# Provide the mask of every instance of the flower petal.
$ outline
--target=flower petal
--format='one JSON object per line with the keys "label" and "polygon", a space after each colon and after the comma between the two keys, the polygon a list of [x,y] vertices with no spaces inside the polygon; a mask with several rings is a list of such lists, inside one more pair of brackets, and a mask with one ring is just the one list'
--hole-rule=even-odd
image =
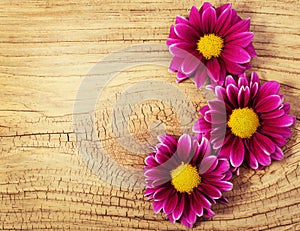
{"label": "flower petal", "polygon": [[250,62],[251,58],[251,57],[246,50],[239,46],[229,44],[225,45],[225,46],[221,56],[226,59],[232,62],[239,63],[245,63]]}
{"label": "flower petal", "polygon": [[276,149],[274,153],[272,153],[271,158],[275,160],[281,160],[284,156],[283,152],[280,147],[276,146]]}
{"label": "flower petal", "polygon": [[229,73],[237,75],[243,73],[246,69],[246,67],[242,65],[235,62],[230,61],[226,59],[224,59],[226,68]]}
{"label": "flower petal", "polygon": [[259,166],[257,159],[253,153],[251,152],[249,152],[249,163],[248,161],[249,166],[253,169],[257,169]]}
{"label": "flower petal", "polygon": [[[194,80],[196,87],[199,88],[204,84],[207,78],[207,72],[200,67],[199,66],[195,73]],[[201,67],[201,64],[200,65]]]}
{"label": "flower petal", "polygon": [[292,126],[295,122],[295,117],[286,115],[279,118],[277,118],[270,120],[266,120],[264,121],[264,125],[278,127],[288,127]]}
{"label": "flower petal", "polygon": [[261,113],[265,112],[269,112],[274,110],[278,108],[282,103],[281,99],[279,95],[271,95],[260,99],[255,106],[256,113],[257,112]]}
{"label": "flower petal", "polygon": [[226,31],[230,28],[231,16],[231,10],[229,6],[228,8],[223,11],[219,16],[217,20],[216,26],[215,29],[216,33],[220,34],[222,37]]}
{"label": "flower petal", "polygon": [[200,63],[200,60],[194,56],[190,54],[185,57],[181,67],[181,70],[184,74],[189,75],[191,74],[196,70]]}
{"label": "flower petal", "polygon": [[170,71],[175,71],[180,70],[182,63],[184,59],[177,56],[174,56],[171,61],[169,67]]}
{"label": "flower petal", "polygon": [[275,145],[273,141],[264,135],[260,134],[262,133],[256,132],[258,133],[255,133],[253,138],[253,142],[256,142],[260,147],[263,152],[267,155],[269,155],[275,151]]}
{"label": "flower petal", "polygon": [[250,90],[248,86],[244,87],[245,86],[241,86],[240,90],[239,88],[238,97],[238,103],[239,107],[243,108],[247,106],[250,98]]}
{"label": "flower petal", "polygon": [[180,195],[179,196],[177,205],[174,209],[173,212],[173,216],[174,220],[179,220],[179,219],[181,216],[184,210],[185,206],[185,200],[184,196]]}
{"label": "flower petal", "polygon": [[244,48],[248,46],[251,42],[254,36],[254,33],[250,32],[243,32],[239,33],[233,33],[229,35],[225,38],[225,42],[228,44],[230,44],[243,47]]}
{"label": "flower petal", "polygon": [[[232,33],[239,33],[247,31],[249,31],[250,23],[250,19],[245,19],[247,20],[241,20],[233,25],[229,30],[228,29],[224,35],[225,36],[230,35]],[[234,11],[233,9],[232,14]]]}
{"label": "flower petal", "polygon": [[163,207],[164,201],[155,201],[154,199],[153,204],[153,209],[155,214],[156,212],[156,214],[160,212],[160,211]]}
{"label": "flower petal", "polygon": [[200,37],[197,31],[193,28],[187,24],[179,23],[181,24],[176,24],[174,30],[176,35],[180,38],[189,43],[196,43],[198,41]]}
{"label": "flower petal", "polygon": [[217,58],[214,58],[210,60],[207,63],[207,68],[208,68],[207,72],[210,78],[216,82],[218,82],[218,81],[220,77],[220,65]]}
{"label": "flower petal", "polygon": [[192,159],[191,150],[191,137],[189,135],[185,134],[181,136],[178,141],[177,150],[178,157],[182,159],[185,163],[187,163]]}
{"label": "flower petal", "polygon": [[[211,203],[199,190],[194,190],[195,198],[197,198],[199,202],[199,206],[200,205],[205,208],[210,208],[212,204]],[[200,187],[199,188],[200,190]]]}
{"label": "flower petal", "polygon": [[241,139],[237,137],[234,140],[232,145],[232,149],[230,151],[230,161],[233,167],[239,167],[242,163],[244,159],[245,151],[244,145],[242,139]]}
{"label": "flower petal", "polygon": [[[193,192],[191,195],[191,209],[195,212],[197,216],[202,216],[203,214],[203,208],[200,202],[196,196],[197,195]],[[198,190],[197,188],[196,190]]]}
{"label": "flower petal", "polygon": [[216,164],[217,160],[218,159],[214,156],[209,156],[205,158],[204,157],[200,165],[199,170],[199,174],[201,175],[207,172],[212,166]]}
{"label": "flower petal", "polygon": [[163,205],[163,209],[166,214],[169,214],[174,211],[174,210],[177,205],[178,201],[178,197],[177,192],[173,191],[173,193],[167,198],[166,199]]}
{"label": "flower petal", "polygon": [[217,199],[221,197],[222,195],[221,191],[216,187],[212,185],[205,183],[201,183],[201,191],[207,195],[211,198],[213,199]]}
{"label": "flower petal", "polygon": [[202,16],[202,29],[204,34],[210,33],[214,30],[215,26],[217,20],[216,13],[215,9],[213,7],[209,7],[203,11]]}
{"label": "flower petal", "polygon": [[269,81],[265,83],[261,86],[261,87],[259,91],[259,98],[264,98],[271,95],[278,95],[280,88],[280,84],[278,82],[274,81]]}
{"label": "flower petal", "polygon": [[201,20],[199,12],[196,6],[192,6],[191,10],[190,11],[189,21],[192,26],[199,31],[200,31]]}

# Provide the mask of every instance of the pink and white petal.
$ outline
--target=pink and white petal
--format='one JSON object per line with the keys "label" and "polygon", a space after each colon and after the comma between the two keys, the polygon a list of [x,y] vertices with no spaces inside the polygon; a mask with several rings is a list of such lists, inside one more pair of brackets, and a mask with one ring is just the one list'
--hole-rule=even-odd
{"label": "pink and white petal", "polygon": [[232,4],[231,3],[228,3],[224,4],[216,8],[217,17],[218,15],[220,17],[221,14],[226,10],[231,9]]}
{"label": "pink and white petal", "polygon": [[189,22],[196,30],[200,31],[201,20],[199,12],[196,6],[192,6],[191,10],[190,11]]}
{"label": "pink and white petal", "polygon": [[217,157],[213,156],[208,156],[204,158],[203,159],[201,162],[199,169],[199,173],[200,175],[204,174],[214,165],[216,165],[217,161]]}
{"label": "pink and white petal", "polygon": [[179,138],[177,146],[177,152],[176,150],[178,157],[179,157],[186,163],[188,163],[192,158],[191,151],[191,147],[192,143],[191,138],[189,135],[185,134]]}
{"label": "pink and white petal", "polygon": [[270,155],[266,155],[265,153],[259,152],[257,153],[255,153],[255,155],[260,165],[261,164],[263,166],[269,166],[271,163],[271,159]]}
{"label": "pink and white petal", "polygon": [[269,155],[275,151],[275,145],[273,141],[266,136],[258,132],[256,132],[253,137],[253,142],[257,143],[257,145],[261,147],[259,148],[267,155]]}
{"label": "pink and white petal", "polygon": [[289,114],[290,112],[290,104],[288,103],[283,103],[282,109],[284,110],[286,114]]}
{"label": "pink and white petal", "polygon": [[284,110],[282,109],[278,109],[280,110],[276,110],[269,112],[263,113],[260,115],[260,119],[264,120],[268,119],[272,119],[279,118],[282,116],[286,114]]}
{"label": "pink and white petal", "polygon": [[209,7],[203,11],[202,16],[202,21],[201,19],[202,25],[202,30],[204,34],[210,33],[213,32],[216,24],[217,19],[216,14],[216,12],[214,8],[213,7]]}
{"label": "pink and white petal", "polygon": [[220,86],[216,86],[215,91],[216,96],[220,101],[224,101],[227,97],[226,96],[226,91],[224,87]]}
{"label": "pink and white petal", "polygon": [[228,99],[231,104],[234,108],[237,108],[238,106],[238,93],[239,89],[235,85],[231,84],[227,86],[226,91]]}
{"label": "pink and white petal", "polygon": [[217,58],[212,58],[214,59],[210,59],[207,63],[207,70],[208,68],[207,72],[209,76],[213,81],[218,82],[218,81],[220,77],[220,65]]}
{"label": "pink and white petal", "polygon": [[221,191],[216,187],[210,184],[210,182],[204,183],[203,181],[201,184],[200,190],[211,198],[213,199],[217,199],[221,197],[222,195]]}
{"label": "pink and white petal", "polygon": [[176,35],[180,38],[189,43],[195,43],[199,40],[200,36],[198,32],[192,27],[187,24],[179,23],[181,24],[176,24],[174,30]]}
{"label": "pink and white petal", "polygon": [[[193,226],[193,224],[189,223],[188,220],[188,215],[183,215],[181,219],[180,220],[181,224],[185,225],[187,228],[192,228]],[[186,211],[185,213],[187,213]]]}
{"label": "pink and white petal", "polygon": [[295,122],[295,117],[287,115],[284,115],[284,116],[270,120],[264,120],[264,125],[278,127],[288,127],[292,126]]}
{"label": "pink and white petal", "polygon": [[[247,19],[243,20],[241,20],[239,21],[232,26],[231,27],[224,35],[225,36],[230,35],[232,33],[239,33],[249,31],[250,25],[250,18]],[[232,14],[235,12],[233,9]]]}
{"label": "pink and white petal", "polygon": [[145,159],[145,164],[152,167],[155,167],[159,165],[156,161],[153,155],[148,155]]}
{"label": "pink and white petal", "polygon": [[154,200],[153,203],[153,209],[155,214],[156,212],[156,214],[160,212],[163,207],[164,201],[158,201]]}
{"label": "pink and white petal", "polygon": [[224,10],[219,16],[216,23],[215,32],[221,35],[222,36],[224,35],[226,31],[230,28],[231,16],[231,10],[229,6],[226,10],[225,8]]}
{"label": "pink and white petal", "polygon": [[181,16],[176,16],[175,24],[182,24],[180,23],[184,24],[188,24],[188,21],[185,17]]}
{"label": "pink and white petal", "polygon": [[244,72],[246,69],[247,68],[243,65],[239,64],[235,62],[230,61],[227,59],[223,57],[224,63],[225,61],[225,66],[228,72],[235,75],[240,75],[238,74],[244,73]]}
{"label": "pink and white petal", "polygon": [[220,72],[219,79],[217,83],[217,86],[223,86],[226,76],[226,66],[225,62],[221,59],[218,59],[220,66]]}
{"label": "pink and white petal", "polygon": [[183,81],[188,78],[190,77],[186,75],[179,71],[177,73],[176,82],[179,83]]}
{"label": "pink and white petal", "polygon": [[282,102],[282,101],[279,95],[271,95],[264,98],[259,98],[255,106],[255,111],[259,113],[269,112],[279,108],[281,106]]}
{"label": "pink and white petal", "polygon": [[224,49],[221,55],[221,57],[223,57],[228,60],[232,62],[237,63],[243,64],[249,62],[251,59],[251,57],[247,51],[243,48],[242,47],[230,44],[226,44],[228,45],[225,45]]}
{"label": "pink and white petal", "polygon": [[153,194],[155,201],[161,201],[161,200],[163,201],[167,199],[172,192],[174,190],[166,187],[160,187],[162,188],[158,188],[156,192]]}
{"label": "pink and white petal", "polygon": [[262,131],[268,135],[272,134],[276,134],[281,136],[285,138],[289,138],[291,135],[291,129],[288,127],[280,127],[280,128],[272,126],[263,125],[261,129]]}
{"label": "pink and white petal", "polygon": [[233,136],[234,137],[233,135],[229,135],[229,137],[230,137],[228,142],[224,142],[224,143],[221,149],[220,150],[220,151],[218,156],[224,158],[229,159],[230,155],[230,151],[232,147],[232,141],[234,140]]}
{"label": "pink and white petal", "polygon": [[233,33],[225,37],[225,43],[234,45],[243,47],[244,48],[248,46],[251,42],[253,40],[254,34],[255,33],[249,32],[243,32],[239,33]]}
{"label": "pink and white petal", "polygon": [[221,158],[220,160],[219,158],[218,165],[214,171],[212,172],[215,174],[222,174],[229,170],[230,166],[228,161],[226,160],[228,159],[225,159]]}
{"label": "pink and white petal", "polygon": [[177,71],[181,69],[181,66],[184,59],[180,57],[176,56],[174,56],[171,61],[169,66],[169,70],[175,72],[173,71]]}
{"label": "pink and white petal", "polygon": [[245,86],[241,86],[240,90],[239,88],[238,97],[238,104],[240,108],[243,108],[247,106],[250,98],[250,90],[248,86],[244,87]]}
{"label": "pink and white petal", "polygon": [[174,209],[172,215],[174,219],[175,220],[179,220],[182,215],[183,212],[185,207],[185,200],[184,196],[179,194],[178,196],[178,200],[177,205]]}
{"label": "pink and white petal", "polygon": [[174,219],[172,214],[173,213],[167,215],[167,216],[171,223],[175,223],[175,219]]}
{"label": "pink and white petal", "polygon": [[165,213],[165,214],[169,214],[172,213],[177,205],[178,201],[178,195],[176,191],[174,190],[171,195],[167,198],[166,199],[163,205],[163,209]]}
{"label": "pink and white petal", "polygon": [[190,55],[191,54],[187,51],[191,50],[191,45],[188,44],[184,42],[180,42],[182,43],[176,43],[169,46],[169,50],[172,55],[175,56],[176,56],[183,59],[188,55]]}
{"label": "pink and white petal", "polygon": [[[191,209],[195,212],[198,217],[199,215],[199,217],[203,215],[203,208],[200,202],[196,196],[194,195],[197,195],[193,192],[191,195],[190,199],[191,201]],[[198,190],[197,188],[196,190]]]}
{"label": "pink and white petal", "polygon": [[225,80],[225,87],[226,87],[231,84],[235,86],[237,86],[237,84],[233,77],[230,75],[228,75]]}
{"label": "pink and white petal", "polygon": [[238,76],[239,77],[238,82],[238,87],[241,88],[242,86],[247,87],[249,87],[249,83],[247,79],[246,73],[244,73]]}
{"label": "pink and white petal", "polygon": [[259,166],[257,159],[253,153],[251,152],[249,152],[248,159],[249,163],[248,161],[249,166],[253,169],[257,169]]}
{"label": "pink and white petal", "polygon": [[251,43],[244,49],[247,51],[251,57],[256,57],[257,55],[257,54],[254,47],[252,43]]}
{"label": "pink and white petal", "polygon": [[157,152],[155,156],[155,161],[156,159],[157,163],[162,164],[169,160],[170,157],[166,154],[162,152]]}
{"label": "pink and white petal", "polygon": [[174,44],[180,43],[184,42],[184,41],[180,39],[176,36],[178,38],[168,38],[166,42],[166,44],[168,47]]}
{"label": "pink and white petal", "polygon": [[185,57],[183,63],[182,61],[181,70],[182,72],[187,75],[190,75],[197,69],[201,62],[199,59],[194,56],[190,54]]}
{"label": "pink and white petal", "polygon": [[[207,79],[207,72],[200,67],[198,67],[198,68],[195,72],[194,81],[197,88],[198,88],[202,87]],[[201,64],[200,65],[201,67]]]}
{"label": "pink and white petal", "polygon": [[198,191],[197,189],[192,192],[195,194],[195,199],[196,197],[199,202],[199,206],[200,205],[204,208],[210,208],[212,204],[211,203],[203,194],[199,191],[200,190],[203,190],[201,186],[201,183],[199,187],[198,187],[199,190]]}
{"label": "pink and white petal", "polygon": [[228,191],[232,190],[233,186],[234,185],[230,182],[226,181],[221,181],[218,180],[214,181],[210,181],[212,185],[213,185],[221,191]]}
{"label": "pink and white petal", "polygon": [[235,137],[235,138],[233,142],[232,147],[230,151],[230,162],[233,167],[238,167],[243,163],[245,152],[245,148],[242,139],[238,138],[240,137]]}
{"label": "pink and white petal", "polygon": [[205,122],[204,118],[200,118],[193,126],[193,132],[197,133],[210,132],[211,128],[212,125],[206,121]]}
{"label": "pink and white petal", "polygon": [[271,158],[275,160],[279,160],[283,159],[284,155],[284,154],[280,147],[276,146],[276,148],[275,152],[271,154]]}
{"label": "pink and white petal", "polygon": [[215,214],[212,210],[208,208],[209,209],[205,209],[205,211],[203,215],[204,218],[210,218],[214,216]]}
{"label": "pink and white petal", "polygon": [[259,98],[263,98],[273,95],[278,95],[280,88],[280,84],[278,82],[274,81],[269,81],[265,83],[260,87],[259,96]]}

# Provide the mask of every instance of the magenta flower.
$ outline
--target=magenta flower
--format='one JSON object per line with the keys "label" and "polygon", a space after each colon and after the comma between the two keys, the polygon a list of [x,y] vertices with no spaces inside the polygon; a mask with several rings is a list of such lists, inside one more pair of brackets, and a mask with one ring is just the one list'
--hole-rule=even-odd
{"label": "magenta flower", "polygon": [[251,67],[249,63],[252,57],[256,56],[252,41],[254,34],[249,32],[250,24],[250,19],[243,20],[239,17],[234,9],[231,9],[231,4],[225,4],[215,9],[210,3],[205,2],[198,12],[195,6],[191,7],[190,16],[188,19],[178,16],[176,19],[176,25],[171,25],[170,32],[167,42],[170,52],[173,56],[169,69],[177,73],[177,82],[180,82],[190,77],[194,77],[195,84],[198,88],[203,85],[208,75],[213,85],[222,85],[227,74],[241,74],[247,69]]}
{"label": "magenta flower", "polygon": [[202,116],[195,124],[193,128],[194,132],[201,133],[210,140],[215,149],[220,149],[219,157],[228,158],[233,167],[238,167],[245,161],[252,169],[258,169],[270,165],[271,159],[278,160],[283,159],[283,153],[280,147],[286,144],[287,140],[291,135],[291,127],[295,122],[295,117],[288,115],[290,108],[289,103],[283,103],[283,95],[279,94],[280,84],[274,81],[267,82],[260,86],[259,78],[255,72],[253,73],[249,84],[245,74],[241,75],[237,82],[230,76],[226,77],[225,86],[218,86],[214,89],[218,100],[212,100],[199,111]]}
{"label": "magenta flower", "polygon": [[228,201],[222,195],[222,191],[228,191],[232,189],[232,184],[228,181],[233,176],[229,170],[230,165],[227,159],[218,158],[214,155],[209,142],[206,138],[202,137],[198,140],[196,137],[192,138],[188,135],[182,135],[178,140],[168,135],[163,135],[159,137],[160,142],[156,147],[154,152],[149,154],[145,160],[146,166],[144,167],[146,180],[146,188],[145,195],[152,199],[154,212],[157,213],[162,210],[173,223],[177,220],[188,227],[192,227],[198,217],[211,218],[214,214],[210,207],[218,201],[221,202]]}

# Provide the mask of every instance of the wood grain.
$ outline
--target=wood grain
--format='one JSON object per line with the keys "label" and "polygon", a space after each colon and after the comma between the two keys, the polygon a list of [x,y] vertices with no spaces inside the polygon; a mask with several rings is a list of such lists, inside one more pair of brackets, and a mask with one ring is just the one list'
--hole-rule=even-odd
{"label": "wood grain", "polygon": [[[1,0],[0,5],[0,189],[0,230],[183,230],[182,224],[171,224],[163,214],[154,215],[150,202],[143,197],[143,188],[134,188],[112,185],[90,166],[97,166],[102,159],[90,159],[89,166],[78,150],[73,124],[73,109],[79,87],[89,71],[97,62],[111,53],[135,44],[164,44],[176,15],[187,16],[191,5],[201,6],[201,1],[115,0],[96,1],[52,0],[44,1],[34,0],[21,2],[12,0]],[[300,123],[299,97],[300,93],[300,32],[299,0],[243,1],[231,1],[243,19],[251,16],[251,29],[255,34],[254,45],[259,56],[252,61],[254,70],[265,80],[278,80],[282,85],[281,91],[291,106],[291,114],[298,116],[292,137],[284,148],[285,158],[260,171],[241,168],[241,175],[233,180],[234,188],[228,195],[229,205],[218,205],[213,208],[217,215],[211,219],[197,223],[195,230],[300,230]],[[87,125],[94,122],[104,148],[112,160],[131,171],[138,171],[143,165],[144,154],[137,155],[119,146],[118,138],[111,130],[113,117],[109,112],[123,91],[143,80],[152,81],[161,80],[184,93],[192,104],[195,114],[205,103],[205,96],[197,91],[190,80],[179,85],[175,83],[175,75],[168,72],[166,67],[156,67],[144,65],[123,71],[120,78],[115,78],[106,87],[95,108],[95,121],[86,121]],[[151,121],[157,120],[164,124],[167,131],[179,135],[181,127],[177,111],[169,105],[157,100],[132,105],[132,112],[129,117],[128,131],[137,141],[150,140]],[[169,58],[165,48],[157,51],[157,56]],[[226,2],[212,1],[216,7]],[[152,94],[159,94],[160,89],[154,88]],[[83,102],[89,103],[90,98],[82,98]]]}

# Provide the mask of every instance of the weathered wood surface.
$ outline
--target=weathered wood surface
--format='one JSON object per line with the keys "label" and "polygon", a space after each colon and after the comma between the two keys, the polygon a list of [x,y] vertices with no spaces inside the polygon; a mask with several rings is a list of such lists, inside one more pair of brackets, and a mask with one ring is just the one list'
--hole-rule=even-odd
{"label": "weathered wood surface", "polygon": [[[79,153],[72,123],[73,107],[80,84],[88,72],[99,60],[112,52],[132,45],[153,43],[164,44],[169,32],[169,26],[177,15],[186,15],[193,4],[200,6],[202,2],[187,1],[123,0],[88,1],[60,0],[36,1],[15,1],[1,0],[0,5],[0,209],[0,230],[164,230],[183,230],[183,225],[171,224],[163,214],[154,215],[150,202],[145,201],[142,188],[112,185],[100,176],[96,168],[103,159],[91,158],[88,166]],[[284,148],[285,158],[260,172],[242,168],[240,176],[234,179],[234,190],[227,194],[231,203],[213,207],[217,214],[213,219],[197,223],[195,230],[300,230],[300,123],[299,97],[300,93],[300,32],[299,0],[279,1],[243,1],[232,1],[233,5],[243,18],[252,17],[252,30],[255,34],[254,45],[259,56],[252,61],[253,69],[266,80],[276,80],[283,84],[281,91],[291,106],[291,113],[297,116],[297,122],[293,130],[293,136]],[[174,74],[168,72],[166,67],[142,66],[122,71],[122,78],[114,78],[97,101],[95,117],[96,121],[86,121],[87,125],[94,122],[100,141],[111,158],[129,171],[135,172],[142,167],[144,154],[137,155],[120,146],[110,128],[114,119],[110,112],[116,101],[128,87],[144,80],[161,80],[182,91],[192,103],[195,113],[206,101],[190,81],[177,85]],[[176,110],[160,100],[149,100],[132,106],[126,129],[138,141],[143,141],[151,138],[151,121],[158,120],[165,124],[167,131],[174,134],[180,134],[180,122]],[[165,48],[157,51],[158,56],[170,58]],[[154,93],[160,94],[161,89],[153,88]],[[226,2],[214,1],[216,6]],[[91,100],[83,97],[83,102]],[[127,136],[123,131],[120,136]]]}

